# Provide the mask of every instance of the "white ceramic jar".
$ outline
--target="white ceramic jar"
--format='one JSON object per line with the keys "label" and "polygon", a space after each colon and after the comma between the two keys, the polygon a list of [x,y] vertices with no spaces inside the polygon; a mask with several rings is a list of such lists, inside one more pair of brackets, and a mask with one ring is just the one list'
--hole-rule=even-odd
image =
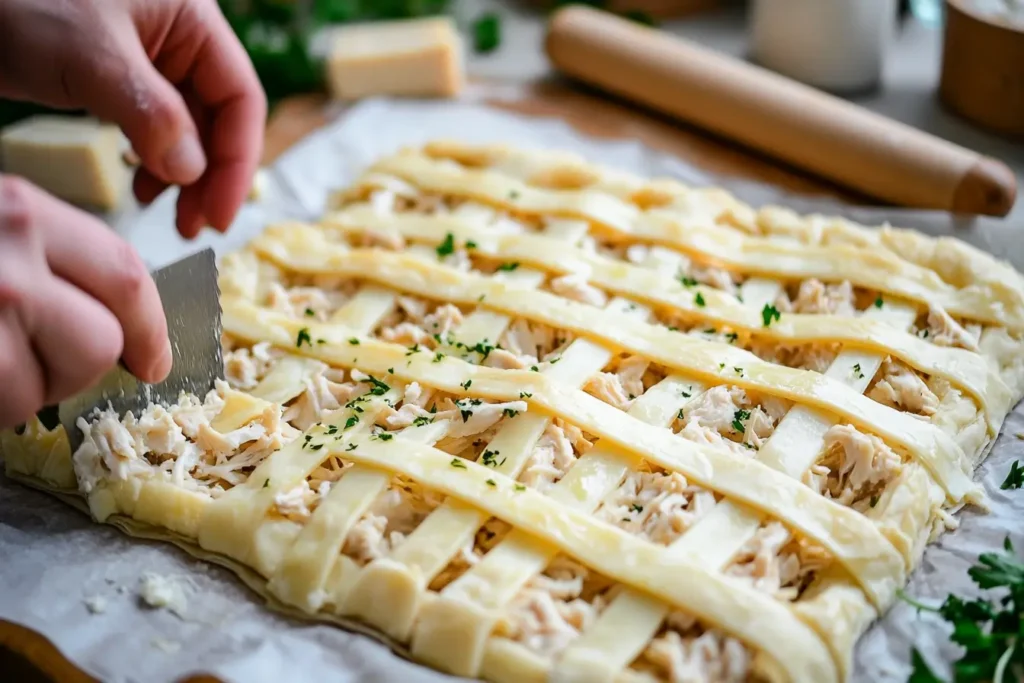
{"label": "white ceramic jar", "polygon": [[846,93],[872,89],[880,83],[885,53],[895,33],[897,16],[895,0],[751,0],[749,20],[751,40],[751,56],[758,64],[800,81],[828,91]]}

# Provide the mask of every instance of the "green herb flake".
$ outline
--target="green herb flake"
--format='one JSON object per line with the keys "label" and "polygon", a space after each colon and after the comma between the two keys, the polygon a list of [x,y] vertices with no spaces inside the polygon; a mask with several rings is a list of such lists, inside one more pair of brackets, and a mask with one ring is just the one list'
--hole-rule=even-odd
{"label": "green herb flake", "polygon": [[352,451],[356,449],[358,445],[354,443],[350,443],[346,448],[345,450],[348,451]]}
{"label": "green herb flake", "polygon": [[485,481],[487,485],[492,487],[496,487],[497,483],[493,479],[489,479]]}
{"label": "green herb flake", "polygon": [[476,242],[471,240],[467,240],[465,243],[465,248],[468,250],[472,249],[476,249],[478,245],[477,244]]}
{"label": "green herb flake", "polygon": [[299,331],[297,335],[296,342],[296,347],[300,349],[303,343],[304,343],[311,347],[312,347],[312,340],[308,328],[303,327]]}
{"label": "green herb flake", "polygon": [[454,253],[454,235],[449,231],[442,243],[435,248],[435,250],[439,258],[443,258]]}
{"label": "green herb flake", "polygon": [[632,512],[641,513],[643,512],[643,506],[636,504],[630,504],[630,509]]}
{"label": "green herb flake", "polygon": [[501,43],[501,23],[500,18],[494,11],[481,16],[474,21],[472,27],[474,43],[474,47],[477,53],[489,53],[496,49]]}
{"label": "green herb flake", "polygon": [[269,488],[270,480],[269,478],[265,479],[263,486],[261,487],[263,488]]}
{"label": "green herb flake", "polygon": [[734,412],[734,419],[731,425],[736,432],[741,433],[745,433],[745,426],[743,421],[749,419],[750,413],[748,410],[740,409]]}
{"label": "green herb flake", "polygon": [[878,295],[878,296],[874,302],[874,306],[880,309],[884,306],[884,302],[881,295]]}
{"label": "green herb flake", "polygon": [[463,383],[459,385],[465,390],[468,390],[471,386],[472,385],[472,381],[473,380],[469,379]]}
{"label": "green herb flake", "polygon": [[314,317],[315,315],[315,311],[311,308],[307,307],[304,312],[305,316],[308,317]]}
{"label": "green herb flake", "polygon": [[699,284],[697,280],[683,275],[680,279],[681,284],[685,287],[689,288],[697,286]]}
{"label": "green herb flake", "polygon": [[526,486],[521,484],[516,484],[515,487],[515,491],[520,492],[524,491],[526,490]]}
{"label": "green herb flake", "polygon": [[701,292],[697,292],[694,299],[696,306],[701,307],[706,306],[706,302]]}
{"label": "green herb flake", "polygon": [[348,343],[355,346],[360,344],[360,342],[358,338],[353,337],[348,340]]}
{"label": "green herb flake", "polygon": [[457,457],[453,457],[451,461],[450,460],[450,464],[453,468],[462,469],[467,469],[466,465],[461,459]]}
{"label": "green herb flake", "polygon": [[773,305],[769,304],[765,304],[761,312],[763,327],[769,327],[773,321],[778,321],[781,317],[781,312]]}
{"label": "green herb flake", "polygon": [[1011,465],[1010,469],[1006,477],[1000,486],[1001,490],[1020,489],[1024,484],[1024,469],[1019,460],[1015,460]]}
{"label": "green herb flake", "polygon": [[519,395],[519,399],[524,399],[532,397],[532,393],[529,392],[521,391]]}
{"label": "green herb flake", "polygon": [[509,272],[514,271],[520,266],[520,262],[508,262],[500,264],[497,268],[497,271],[505,271]]}

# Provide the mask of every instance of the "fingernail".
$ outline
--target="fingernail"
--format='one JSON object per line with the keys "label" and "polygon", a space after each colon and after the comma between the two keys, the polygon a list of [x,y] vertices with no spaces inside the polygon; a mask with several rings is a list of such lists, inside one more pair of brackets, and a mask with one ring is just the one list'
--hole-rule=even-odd
{"label": "fingernail", "polygon": [[170,372],[172,367],[172,355],[169,342],[164,345],[160,356],[153,364],[150,369],[150,383],[159,383],[166,379]]}
{"label": "fingernail", "polygon": [[169,180],[182,184],[192,183],[202,175],[206,165],[206,160],[204,152],[198,140],[192,135],[186,134],[167,152],[164,158],[164,168]]}

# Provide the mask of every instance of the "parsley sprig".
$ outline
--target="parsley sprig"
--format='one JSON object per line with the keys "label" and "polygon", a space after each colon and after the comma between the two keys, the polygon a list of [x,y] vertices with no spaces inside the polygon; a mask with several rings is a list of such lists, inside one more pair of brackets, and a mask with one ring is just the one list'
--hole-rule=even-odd
{"label": "parsley sprig", "polygon": [[[956,595],[949,595],[939,608],[925,605],[900,592],[901,598],[918,609],[936,613],[953,627],[952,641],[963,648],[963,654],[953,665],[955,683],[1005,683],[1024,679],[1024,602],[1024,561],[1017,556],[1008,537],[1002,551],[980,554],[977,563],[968,570],[969,576],[981,590],[997,590],[1001,594],[998,598],[966,600]],[[941,679],[931,671],[918,651],[914,649],[912,653],[913,671],[909,680],[915,683],[941,683]]]}

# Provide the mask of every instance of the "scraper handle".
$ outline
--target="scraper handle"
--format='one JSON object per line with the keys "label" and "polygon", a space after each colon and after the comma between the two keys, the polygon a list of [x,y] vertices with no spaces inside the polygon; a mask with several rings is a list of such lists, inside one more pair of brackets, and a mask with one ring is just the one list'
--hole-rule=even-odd
{"label": "scraper handle", "polygon": [[709,130],[868,195],[902,206],[1001,216],[1010,212],[1016,196],[1016,177],[1005,164],[761,68],[703,48],[668,34],[581,5],[559,10],[550,21],[546,42],[547,55],[559,70],[589,84]]}

